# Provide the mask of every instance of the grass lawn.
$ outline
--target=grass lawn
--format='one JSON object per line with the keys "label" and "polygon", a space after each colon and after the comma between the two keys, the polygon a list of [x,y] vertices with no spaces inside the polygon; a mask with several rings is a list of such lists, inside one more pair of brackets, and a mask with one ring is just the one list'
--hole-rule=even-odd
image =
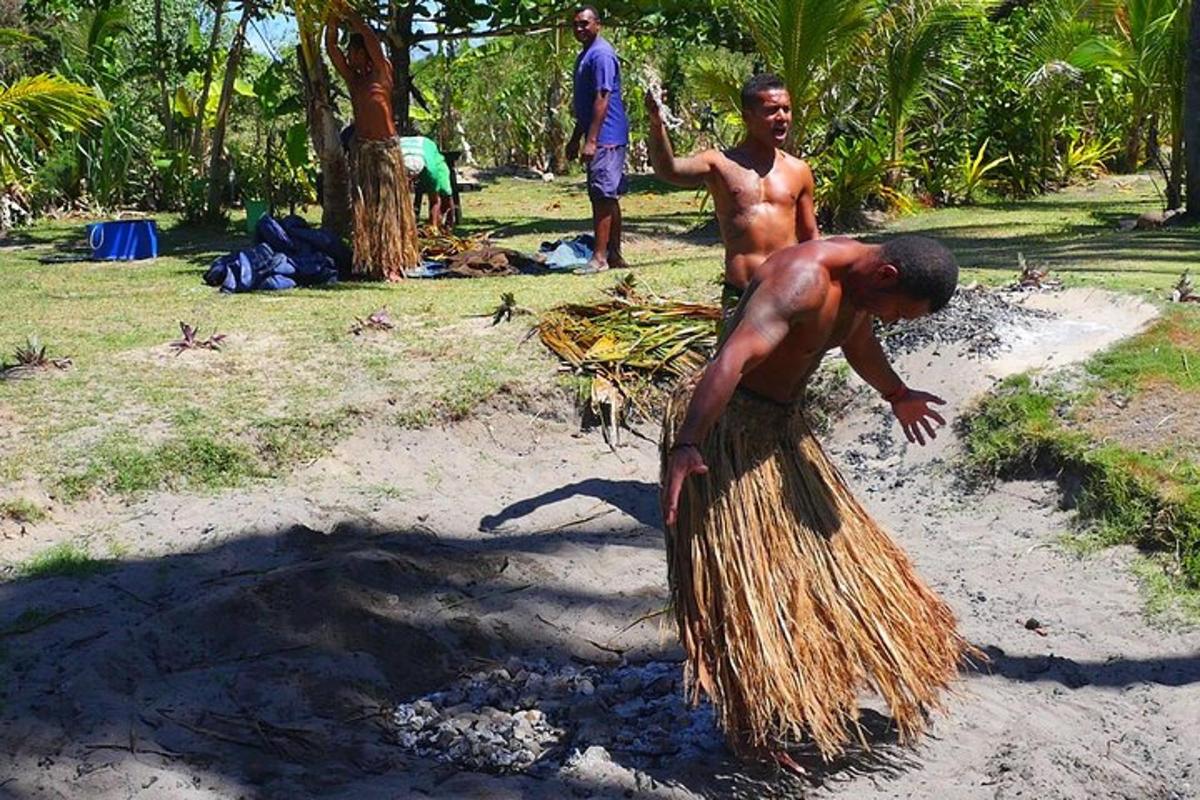
{"label": "grass lawn", "polygon": [[[522,321],[491,327],[488,318],[502,291],[512,291],[520,305],[539,311],[566,300],[590,298],[615,278],[567,275],[363,285],[225,297],[199,279],[213,257],[247,243],[235,224],[226,229],[202,229],[160,216],[162,257],[150,263],[114,264],[83,261],[83,221],[50,222],[19,232],[0,248],[0,356],[7,356],[33,334],[49,347],[49,356],[71,357],[72,367],[0,383],[0,499],[11,502],[10,515],[30,513],[24,496],[71,500],[98,491],[126,493],[163,487],[205,489],[276,475],[319,454],[364,415],[415,427],[461,416],[497,393],[544,394],[557,370]],[[1033,264],[1049,266],[1067,281],[1163,295],[1184,268],[1200,263],[1200,232],[1180,230],[1117,232],[1114,219],[1158,207],[1151,182],[1132,178],[1111,179],[1030,202],[932,211],[897,220],[890,230],[940,235],[958,254],[970,280],[1003,283],[1015,274],[1018,250]],[[706,220],[695,192],[667,190],[641,177],[624,203],[628,258],[649,289],[696,299],[716,298],[721,250],[710,234],[696,232]],[[466,231],[490,231],[506,245],[531,252],[542,241],[589,230],[587,198],[577,178],[547,183],[507,178],[465,196]],[[228,335],[225,350],[172,353],[165,344],[176,337],[180,320]],[[398,323],[395,331],[350,335],[350,323],[385,305]]]}

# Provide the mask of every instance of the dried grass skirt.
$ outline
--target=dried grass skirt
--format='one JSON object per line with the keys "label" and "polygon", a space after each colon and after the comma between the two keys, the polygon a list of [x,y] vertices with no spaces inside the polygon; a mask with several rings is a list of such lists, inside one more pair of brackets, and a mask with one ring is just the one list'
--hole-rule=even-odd
{"label": "dried grass skirt", "polygon": [[419,266],[420,258],[416,218],[398,138],[386,140],[354,140],[351,145],[350,164],[352,179],[353,245],[353,276],[361,279],[394,281],[405,277],[405,270]]}
{"label": "dried grass skirt", "polygon": [[[728,742],[740,756],[755,757],[810,736],[826,759],[838,755],[853,738],[867,744],[857,724],[860,691],[872,688],[887,702],[902,741],[911,741],[925,729],[928,709],[941,708],[941,699],[970,648],[957,632],[952,611],[916,574],[910,561],[854,498],[807,425],[801,406],[783,406],[739,390],[701,447],[709,473],[689,478],[681,494],[677,523],[667,534],[667,555],[673,607],[687,659],[685,679],[693,703],[702,692],[711,699]],[[695,384],[686,380],[674,393],[666,412],[662,445],[663,464],[685,414]]]}

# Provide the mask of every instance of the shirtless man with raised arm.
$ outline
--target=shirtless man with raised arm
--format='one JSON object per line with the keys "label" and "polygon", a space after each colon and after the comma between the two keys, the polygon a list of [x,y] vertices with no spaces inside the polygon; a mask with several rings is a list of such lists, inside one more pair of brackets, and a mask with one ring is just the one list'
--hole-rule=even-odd
{"label": "shirtless man with raised arm", "polygon": [[659,107],[649,92],[645,99],[650,118],[649,155],[655,173],[660,179],[677,186],[692,188],[707,186],[713,197],[725,251],[723,306],[730,313],[760,266],[769,256],[784,247],[819,238],[813,200],[814,182],[808,163],[781,150],[791,128],[791,100],[783,82],[775,75],[759,74],[747,81],[742,91],[742,110],[746,128],[745,138],[737,147],[724,151],[709,149],[691,157],[675,158]]}
{"label": "shirtless man with raised arm", "polygon": [[746,758],[769,758],[796,770],[786,746],[808,736],[829,759],[856,737],[859,692],[872,687],[887,701],[902,741],[910,741],[927,726],[926,710],[938,707],[969,646],[956,632],[953,612],[920,579],[907,557],[857,502],[807,425],[802,404],[805,385],[826,351],[840,346],[851,367],[889,403],[910,442],[924,444],[945,421],[932,407],[944,402],[930,393],[909,389],[889,364],[872,326],[875,319],[887,322],[924,316],[944,307],[956,288],[958,269],[954,258],[939,242],[905,235],[874,246],[841,236],[782,248],[761,264],[729,323],[726,338],[699,378],[683,382],[669,403],[663,426],[661,485],[672,601],[687,659],[685,671],[693,698],[708,694],[733,750]]}
{"label": "shirtless man with raised arm", "polygon": [[342,20],[336,15],[330,16],[325,29],[326,50],[333,64],[348,85],[354,116],[354,134],[349,144],[351,173],[354,246],[353,275],[361,278],[395,280],[405,277],[405,269],[418,266],[416,221],[391,103],[392,66],[384,54],[379,38],[361,18],[348,11],[347,18],[352,30],[345,54],[338,44],[338,30]]}

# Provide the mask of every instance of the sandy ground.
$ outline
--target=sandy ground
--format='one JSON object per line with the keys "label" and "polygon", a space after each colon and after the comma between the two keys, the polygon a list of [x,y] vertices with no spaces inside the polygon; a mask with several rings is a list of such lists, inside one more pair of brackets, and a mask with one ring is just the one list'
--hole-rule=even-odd
{"label": "sandy ground", "polygon": [[[90,505],[0,542],[0,559],[16,560],[64,538],[123,554],[117,567],[93,576],[7,582],[0,595],[0,795],[18,798],[496,798],[627,797],[1200,798],[1200,631],[1161,630],[1147,623],[1123,549],[1080,560],[1060,552],[1054,540],[1073,523],[1051,483],[1006,483],[985,494],[963,494],[951,472],[957,444],[948,430],[930,448],[911,448],[877,403],[856,403],[826,440],[850,481],[958,613],[964,633],[990,656],[990,663],[965,672],[959,693],[918,748],[900,749],[873,711],[874,748],[829,765],[801,754],[812,775],[806,782],[731,763],[719,749],[658,759],[613,748],[526,775],[476,774],[406,753],[396,742],[391,709],[477,669],[543,660],[579,666],[678,660],[679,650],[658,615],[665,603],[665,570],[656,506],[657,453],[653,442],[630,436],[615,453],[568,420],[498,410],[444,430],[408,431],[368,427],[280,485],[210,497],[155,495],[130,505]],[[1074,291],[1029,299],[1061,315],[1002,333],[1013,348],[988,362],[969,359],[947,347],[905,355],[898,366],[914,385],[942,394],[956,410],[1003,376],[1022,369],[1069,364],[1139,328],[1154,312],[1133,300]],[[622,726],[601,703],[581,701],[561,714],[566,735],[602,719]]]}

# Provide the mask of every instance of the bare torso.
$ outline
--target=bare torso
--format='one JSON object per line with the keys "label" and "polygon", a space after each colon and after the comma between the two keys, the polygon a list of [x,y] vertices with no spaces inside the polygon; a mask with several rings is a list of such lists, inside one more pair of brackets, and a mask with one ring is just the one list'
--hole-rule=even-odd
{"label": "bare torso", "polygon": [[813,187],[812,173],[803,161],[776,149],[773,163],[756,164],[748,152],[740,148],[711,154],[713,168],[706,182],[714,198],[715,208],[725,250],[725,283],[740,289],[748,286],[758,267],[775,251],[798,242],[798,214],[801,201],[811,202]]}
{"label": "bare torso", "polygon": [[397,134],[392,114],[391,99],[392,82],[390,72],[386,67],[382,69],[374,68],[363,74],[355,73],[348,83],[354,115],[356,136],[365,140],[389,140]]}
{"label": "bare torso", "polygon": [[[870,315],[844,302],[842,285],[835,275],[839,267],[853,256],[853,248],[862,246],[850,239],[823,239],[819,244],[823,256],[818,266],[807,268],[821,270],[824,274],[819,277],[826,287],[820,308],[806,315],[803,323],[793,325],[783,340],[767,357],[743,375],[740,385],[758,394],[783,403],[797,399],[826,352],[842,345],[857,325],[871,324]],[[764,279],[760,277],[752,280],[746,294],[730,322],[730,332],[738,325],[751,295],[763,288]],[[778,291],[778,286],[768,286],[766,291]]]}

